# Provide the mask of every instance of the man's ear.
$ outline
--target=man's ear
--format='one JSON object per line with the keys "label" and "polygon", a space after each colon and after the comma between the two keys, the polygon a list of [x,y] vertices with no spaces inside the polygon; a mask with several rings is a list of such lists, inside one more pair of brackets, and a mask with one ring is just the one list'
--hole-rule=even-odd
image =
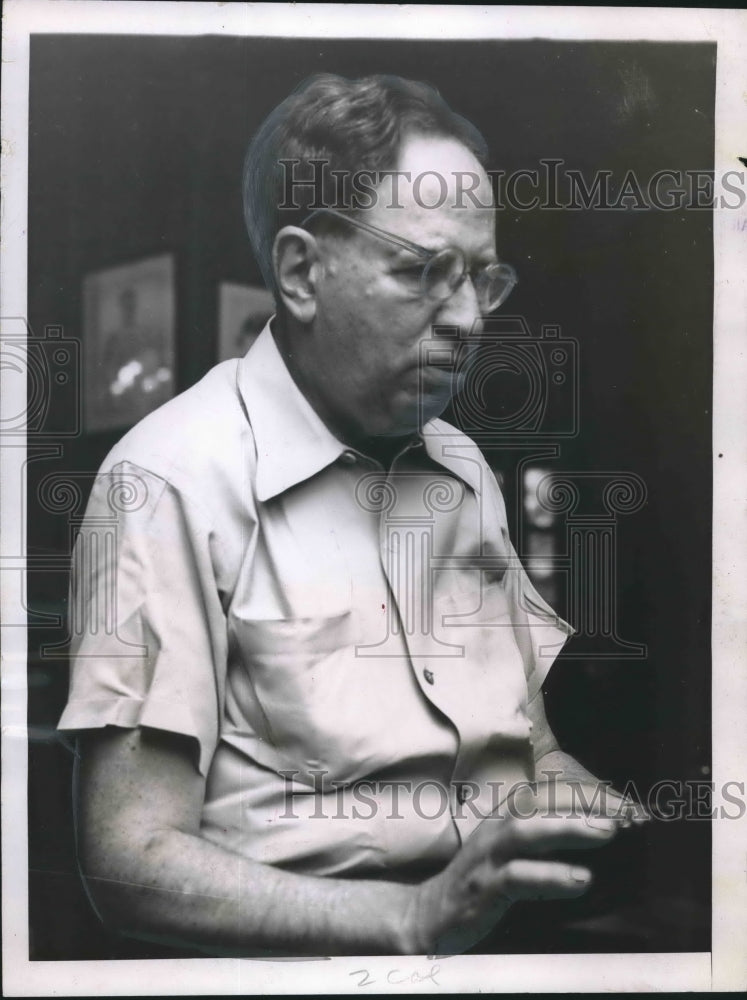
{"label": "man's ear", "polygon": [[286,226],[279,231],[274,240],[272,256],[274,272],[279,294],[287,310],[300,322],[308,324],[313,321],[316,311],[316,285],[321,272],[321,263],[318,246],[315,237],[303,229],[293,226]]}

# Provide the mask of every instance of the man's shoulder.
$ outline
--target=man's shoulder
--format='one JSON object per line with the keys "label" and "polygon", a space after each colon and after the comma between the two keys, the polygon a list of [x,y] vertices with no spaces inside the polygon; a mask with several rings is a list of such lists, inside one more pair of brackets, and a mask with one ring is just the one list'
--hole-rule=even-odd
{"label": "man's shoulder", "polygon": [[103,474],[123,463],[136,466],[176,486],[193,483],[211,483],[203,477],[219,474],[221,468],[234,468],[251,453],[250,441],[251,429],[245,417],[236,385],[237,360],[230,360],[219,364],[206,373],[202,379],[146,416],[125,434],[109,453],[100,470]]}
{"label": "man's shoulder", "polygon": [[489,469],[489,465],[478,445],[463,431],[439,417],[429,421],[424,427],[422,433],[425,440],[457,452],[474,461],[478,461],[480,465]]}
{"label": "man's shoulder", "polygon": [[434,418],[427,423],[422,430],[424,435],[430,434],[437,438],[450,439],[456,444],[458,444],[466,448],[470,448],[481,454],[478,446],[465,432],[441,418]]}
{"label": "man's shoulder", "polygon": [[470,485],[477,493],[482,494],[486,491],[500,495],[500,489],[493,470],[478,446],[468,435],[455,426],[440,418],[436,418],[428,422],[423,428],[422,437],[431,456],[435,461],[449,469]]}

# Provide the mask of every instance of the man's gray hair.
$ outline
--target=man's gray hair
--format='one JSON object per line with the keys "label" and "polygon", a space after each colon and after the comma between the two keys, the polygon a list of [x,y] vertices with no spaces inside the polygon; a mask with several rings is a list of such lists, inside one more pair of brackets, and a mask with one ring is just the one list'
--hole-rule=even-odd
{"label": "man's gray hair", "polygon": [[[244,215],[250,240],[267,287],[277,294],[271,259],[274,237],[283,226],[301,224],[313,207],[350,208],[349,204],[340,204],[339,177],[351,177],[363,171],[395,170],[403,139],[416,133],[456,139],[470,149],[484,167],[488,159],[485,139],[469,121],[452,111],[431,85],[390,75],[377,75],[354,80],[331,74],[319,74],[307,79],[269,115],[250,142],[244,162],[243,185]],[[295,182],[289,195],[288,178]]]}

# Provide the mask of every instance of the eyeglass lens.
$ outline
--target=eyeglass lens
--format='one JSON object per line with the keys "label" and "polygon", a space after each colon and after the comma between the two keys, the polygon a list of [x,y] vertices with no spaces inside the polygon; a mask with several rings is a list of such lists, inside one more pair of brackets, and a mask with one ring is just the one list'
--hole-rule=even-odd
{"label": "eyeglass lens", "polygon": [[[446,249],[432,257],[424,269],[422,278],[423,288],[426,294],[435,299],[443,301],[450,297],[462,282],[466,268],[464,258],[458,251]],[[481,308],[487,311],[497,308],[506,298],[516,283],[516,278],[512,268],[500,264],[487,266],[475,276],[474,283],[475,291]]]}

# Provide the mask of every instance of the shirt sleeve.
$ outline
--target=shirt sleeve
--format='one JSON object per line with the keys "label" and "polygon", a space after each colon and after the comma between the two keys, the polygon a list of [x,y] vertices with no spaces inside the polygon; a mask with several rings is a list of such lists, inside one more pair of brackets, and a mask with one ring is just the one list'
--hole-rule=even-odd
{"label": "shirt sleeve", "polygon": [[543,684],[555,660],[570,636],[574,634],[574,629],[557,614],[537,591],[528,576],[510,540],[504,500],[495,476],[486,464],[488,489],[487,495],[492,501],[492,509],[496,511],[498,520],[497,531],[501,533],[507,556],[505,583],[515,638],[523,660],[529,701],[535,696]]}
{"label": "shirt sleeve", "polygon": [[532,584],[512,546],[510,550],[512,563],[507,573],[507,589],[512,610],[512,618],[515,637],[524,662],[528,697],[530,702],[541,688],[552,666],[574,629],[557,615]]}
{"label": "shirt sleeve", "polygon": [[80,731],[112,725],[128,728],[146,726],[194,737],[199,745],[199,769],[206,775],[218,740],[225,682],[227,648],[225,619],[213,570],[211,529],[203,513],[160,477],[127,462],[97,477],[74,549],[70,601],[71,666],[69,698],[58,727],[62,731]]}

